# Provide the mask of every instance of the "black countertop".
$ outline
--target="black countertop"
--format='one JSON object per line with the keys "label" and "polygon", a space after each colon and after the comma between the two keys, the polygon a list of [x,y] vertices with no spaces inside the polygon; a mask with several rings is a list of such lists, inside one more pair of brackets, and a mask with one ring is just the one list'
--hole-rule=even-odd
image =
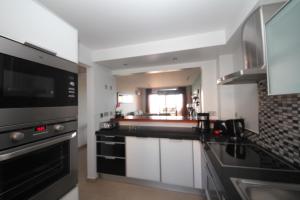
{"label": "black countertop", "polygon": [[[210,132],[200,133],[197,129],[193,128],[171,127],[136,126],[138,127],[130,126],[121,126],[117,128],[109,130],[100,130],[96,132],[96,135],[130,136],[141,137],[166,138],[176,139],[199,140],[203,142],[205,154],[216,172],[225,192],[225,196],[230,200],[241,200],[241,198],[230,179],[233,178],[237,178],[250,179],[264,181],[276,182],[295,183],[300,184],[300,171],[294,170],[289,171],[287,170],[280,170],[276,169],[270,170],[255,168],[239,167],[226,165],[220,162],[220,160],[209,145],[210,142],[221,143],[234,143],[226,136],[215,136]],[[251,155],[251,158],[247,158],[247,162],[250,163],[250,166],[255,166],[259,159],[265,160],[264,158],[253,156],[253,151],[252,154],[248,153],[246,154]],[[227,156],[223,155],[228,153],[229,149],[220,148],[220,150],[223,158]],[[247,140],[237,142],[240,144],[256,145]],[[289,168],[283,165],[283,169]],[[228,159],[231,163],[232,160]],[[281,168],[280,166],[276,168]]]}
{"label": "black countertop", "polygon": [[[245,155],[240,155],[241,157],[235,159],[229,155],[230,153],[225,146],[233,144],[216,143],[214,148],[214,144],[207,141],[204,148],[209,161],[213,167],[218,177],[222,184],[225,196],[231,200],[242,200],[236,189],[231,181],[231,178],[236,178],[249,179],[261,181],[300,184],[300,171],[282,160],[274,155],[269,154],[276,159],[269,159],[271,158],[265,155],[270,153],[263,149],[255,155],[255,153],[248,149]],[[246,142],[238,143],[238,145],[245,144],[251,146],[256,144],[252,144],[247,141]],[[234,166],[236,165],[242,165],[242,167]],[[215,152],[217,148],[219,152]]]}
{"label": "black countertop", "polygon": [[128,136],[143,137],[164,138],[177,139],[196,140],[200,140],[202,136],[202,134],[195,128],[172,127],[165,127],[143,126],[121,126],[116,128],[108,130],[102,130],[96,131],[97,136],[98,135],[103,135],[124,136]]}

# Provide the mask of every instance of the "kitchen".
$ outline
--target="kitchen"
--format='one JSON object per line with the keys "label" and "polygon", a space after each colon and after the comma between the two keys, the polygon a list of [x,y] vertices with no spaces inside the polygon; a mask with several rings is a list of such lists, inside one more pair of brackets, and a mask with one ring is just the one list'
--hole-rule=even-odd
{"label": "kitchen", "polygon": [[112,2],[101,0],[78,1],[64,0],[3,0],[0,4],[0,71],[2,75],[0,81],[0,125],[1,199],[166,199],[296,199],[300,192],[299,123],[299,95],[300,91],[299,72],[299,15],[300,5],[298,1],[259,0],[201,1],[188,0],[183,2],[166,0],[141,2],[134,0]]}

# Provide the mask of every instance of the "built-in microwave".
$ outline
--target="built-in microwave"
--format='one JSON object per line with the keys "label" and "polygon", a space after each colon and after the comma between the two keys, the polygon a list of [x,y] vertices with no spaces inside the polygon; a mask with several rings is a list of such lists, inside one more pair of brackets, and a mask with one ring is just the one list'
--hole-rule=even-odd
{"label": "built-in microwave", "polygon": [[0,127],[21,124],[48,122],[52,120],[63,121],[63,119],[76,118],[77,114],[78,94],[77,95],[78,76],[77,78],[78,69],[77,65],[71,62],[43,52],[38,50],[5,38],[0,37],[0,123]]}

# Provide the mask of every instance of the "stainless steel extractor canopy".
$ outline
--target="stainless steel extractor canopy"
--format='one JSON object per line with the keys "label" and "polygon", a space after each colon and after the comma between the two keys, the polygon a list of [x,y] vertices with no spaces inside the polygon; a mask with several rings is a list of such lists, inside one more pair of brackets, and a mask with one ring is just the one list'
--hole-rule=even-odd
{"label": "stainless steel extractor canopy", "polygon": [[230,74],[227,75],[222,77],[217,80],[217,84],[223,85],[238,84],[246,84],[255,83],[260,80],[262,80],[266,78],[266,69],[257,68],[253,68],[251,69],[243,69],[234,73]]}
{"label": "stainless steel extractor canopy", "polygon": [[266,53],[265,24],[275,13],[279,11],[281,7],[286,3],[281,1],[281,3],[271,4],[262,6],[256,9],[246,20],[243,25],[242,30],[242,41],[244,64],[243,69],[239,71],[226,75],[222,77],[217,80],[217,84],[222,85],[239,84],[243,84],[256,83],[261,80],[266,79]]}

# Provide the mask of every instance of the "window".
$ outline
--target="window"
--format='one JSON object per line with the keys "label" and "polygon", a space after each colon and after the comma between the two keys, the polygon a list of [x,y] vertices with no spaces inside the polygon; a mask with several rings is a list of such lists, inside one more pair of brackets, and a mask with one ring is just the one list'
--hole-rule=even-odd
{"label": "window", "polygon": [[149,112],[152,114],[157,114],[176,115],[182,115],[183,101],[183,94],[150,94],[149,97]]}
{"label": "window", "polygon": [[134,101],[133,95],[127,94],[119,94],[118,97],[118,103],[133,103],[133,99]]}

